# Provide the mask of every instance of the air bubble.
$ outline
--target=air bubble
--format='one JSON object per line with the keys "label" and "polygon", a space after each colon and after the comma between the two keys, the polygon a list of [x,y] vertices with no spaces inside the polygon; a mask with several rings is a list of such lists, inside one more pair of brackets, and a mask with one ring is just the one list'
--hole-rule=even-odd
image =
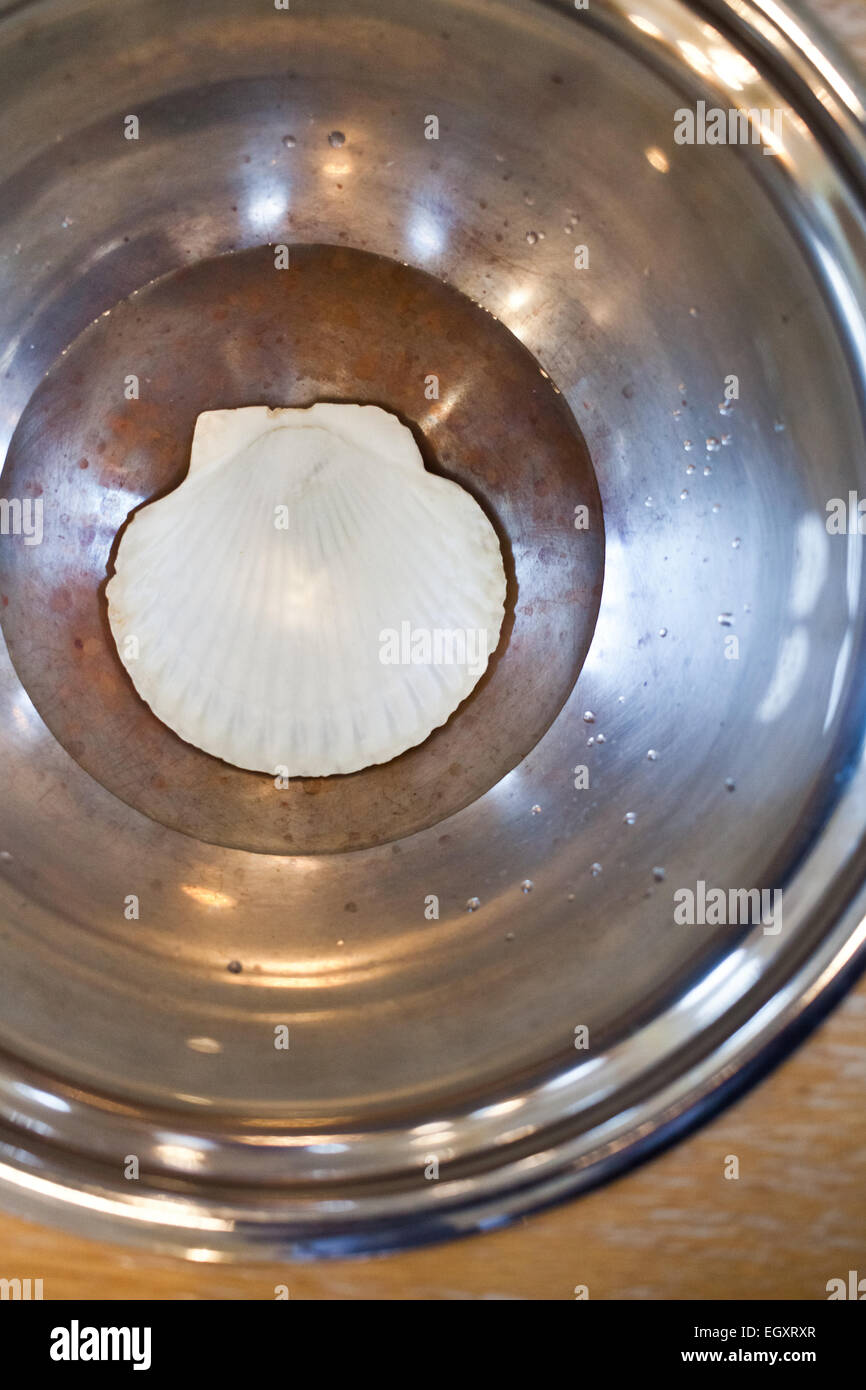
{"label": "air bubble", "polygon": [[648,761],[656,761],[658,758],[658,754],[655,749],[651,748],[647,752],[646,756]]}
{"label": "air bubble", "polygon": [[734,621],[733,616],[730,612],[723,612],[718,615],[718,623],[723,626],[732,626]]}
{"label": "air bubble", "polygon": [[596,862],[591,865],[590,870],[592,877],[598,877],[602,872],[602,865]]}
{"label": "air bubble", "polygon": [[658,882],[664,881],[665,877],[665,868],[658,866],[653,868],[653,878]]}
{"label": "air bubble", "polygon": [[336,148],[342,147],[346,141],[346,137],[344,133],[338,130],[334,130],[328,134],[328,142],[331,147]]}
{"label": "air bubble", "polygon": [[711,436],[706,438],[706,450],[709,452],[717,452],[720,447],[720,441],[716,436]]}
{"label": "air bubble", "polygon": [[282,143],[285,148],[294,148],[297,142],[295,136],[287,134],[282,137]]}
{"label": "air bubble", "polygon": [[583,722],[590,724],[594,723],[596,717],[594,713],[590,710],[586,710],[583,715]]}
{"label": "air bubble", "polygon": [[534,231],[527,231],[525,238],[527,242],[530,246],[537,244],[538,239],[538,234]]}
{"label": "air bubble", "polygon": [[466,903],[466,910],[471,913],[477,910],[481,905],[479,898],[473,896],[468,899]]}
{"label": "air bubble", "polygon": [[623,819],[625,824],[634,825],[636,821],[636,814],[630,811],[625,814]]}
{"label": "air bubble", "polygon": [[521,891],[525,894],[530,893],[533,889],[534,885],[532,881],[526,878],[521,884]]}

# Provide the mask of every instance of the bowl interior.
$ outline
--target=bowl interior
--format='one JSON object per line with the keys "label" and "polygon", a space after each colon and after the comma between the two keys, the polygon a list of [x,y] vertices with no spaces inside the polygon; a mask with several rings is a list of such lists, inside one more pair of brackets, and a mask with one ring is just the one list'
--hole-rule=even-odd
{"label": "bowl interior", "polygon": [[[151,1183],[202,1176],[296,1184],[339,1181],[470,1155],[475,1141],[459,1117],[486,1115],[486,1141],[517,1140],[558,1118],[555,1078],[582,1076],[573,1115],[626,1104],[616,1055],[679,1000],[704,1000],[683,1025],[691,1037],[751,987],[782,951],[805,950],[809,890],[796,877],[842,790],[860,734],[861,538],[827,533],[827,502],[857,488],[864,443],[856,384],[806,238],[803,188],[822,157],[815,137],[791,125],[785,159],[751,148],[676,144],[674,111],[701,95],[766,104],[766,79],[725,39],[672,2],[640,7],[719,60],[709,69],[650,57],[648,32],[601,6],[598,17],[531,3],[322,3],[308,14],[231,0],[184,8],[162,0],[94,0],[26,9],[0,25],[7,96],[0,122],[0,402],[9,480],[46,507],[43,547],[3,537],[3,623],[9,650],[0,660],[4,794],[0,808],[1,1046],[64,1095],[90,1093],[96,1113],[141,1123]],[[498,404],[471,467],[496,476],[498,519],[532,603],[513,600],[528,646],[505,722],[491,701],[498,674],[430,745],[411,815],[391,823],[375,789],[356,803],[348,786],[297,796],[283,843],[233,810],[220,835],[220,779],[204,775],[181,812],[171,794],[187,773],[134,719],[105,717],[114,694],[79,660],[64,594],[94,604],[113,530],[152,487],[116,442],[107,469],[81,467],[83,430],[95,444],[125,411],[160,428],[193,379],[210,399],[229,381],[248,402],[254,387],[237,357],[269,306],[240,306],[236,324],[212,317],[162,372],[136,339],[87,326],[126,320],[183,266],[187,291],[209,258],[230,257],[232,275],[281,244],[349,249],[413,268],[433,297],[461,292],[473,348],[418,330],[414,362],[382,364],[382,336],[371,329],[367,399],[404,398],[451,353],[471,394]],[[697,885],[785,891],[785,933],[675,922],[675,892]],[[277,405],[306,369],[268,343],[259,399]],[[532,525],[517,525],[506,442],[533,467]],[[494,374],[504,340],[540,369],[533,393]],[[96,1127],[73,1136],[96,1162],[112,1163],[121,1136]],[[538,1086],[551,1086],[541,1117],[505,1121],[509,1105]],[[72,380],[60,357],[101,332],[102,352]],[[438,466],[465,471],[457,430]],[[594,518],[588,536],[574,532],[574,506],[586,501]],[[55,1107],[46,1132],[65,1141],[71,1120]],[[166,1114],[198,1139],[165,1143]],[[141,400],[123,403],[128,374],[141,377]],[[314,366],[300,392],[315,395],[326,373]],[[336,338],[328,396],[345,364]],[[174,438],[166,473],[184,462]]]}

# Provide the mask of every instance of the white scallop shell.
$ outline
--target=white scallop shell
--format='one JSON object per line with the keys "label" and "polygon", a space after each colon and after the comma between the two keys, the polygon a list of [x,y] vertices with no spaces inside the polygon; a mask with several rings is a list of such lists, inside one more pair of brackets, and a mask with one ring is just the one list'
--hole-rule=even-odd
{"label": "white scallop shell", "polygon": [[481,508],[461,486],[427,472],[409,428],[376,406],[317,404],[308,409],[245,408],[205,412],[197,418],[187,478],[173,491],[135,514],[122,537],[107,592],[110,626],[121,657],[138,692],[159,718],[185,740],[239,767],[293,777],[346,773],[389,760],[420,742],[445,721],[474,688],[499,640],[506,584],[498,537]]}

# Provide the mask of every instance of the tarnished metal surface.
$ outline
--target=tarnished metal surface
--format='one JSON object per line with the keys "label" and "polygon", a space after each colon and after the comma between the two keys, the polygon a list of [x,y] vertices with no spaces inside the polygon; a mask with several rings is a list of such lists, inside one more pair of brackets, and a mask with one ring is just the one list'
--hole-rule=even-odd
{"label": "tarnished metal surface", "polygon": [[[2,537],[9,654],[0,657],[3,794],[0,810],[0,1199],[32,1214],[173,1248],[231,1252],[366,1249],[476,1228],[606,1177],[705,1111],[842,982],[863,956],[862,537],[826,531],[826,502],[864,488],[864,156],[859,97],[821,43],[804,47],[782,4],[718,3],[719,27],[677,0],[592,0],[592,5],[328,0],[288,13],[248,0],[181,6],[167,0],[46,0],[13,8],[0,23],[0,445],[16,437],[3,483],[44,490],[44,546]],[[298,404],[320,393],[395,406],[427,436],[438,465],[470,483],[497,521],[513,562],[514,630],[490,680],[428,747],[332,790],[293,789],[284,820],[273,787],[210,763],[166,734],[135,701],[107,646],[98,591],[115,530],[135,503],[180,476],[196,410],[246,401]],[[674,110],[694,100],[785,110],[777,151],[675,144]],[[784,928],[677,924],[673,894],[702,880],[727,889],[784,889]],[[570,524],[591,477],[569,410],[586,441],[605,511],[604,593],[587,658],[598,553]],[[302,251],[295,286],[260,279],[266,244],[345,246],[386,259]],[[303,304],[325,339],[280,312],[306,270],[321,282]],[[428,415],[421,382],[432,371],[443,381],[439,416]],[[491,318],[454,296],[479,302],[530,351],[546,382]],[[741,389],[731,416],[717,412],[730,373]],[[128,373],[142,379],[136,416],[122,398]],[[121,1176],[127,1153],[142,1161],[137,1184]],[[395,291],[368,297],[368,270]],[[430,326],[411,323],[415,294]]]}
{"label": "tarnished metal surface", "polygon": [[[592,635],[601,593],[604,536],[597,485],[574,419],[525,347],[487,313],[430,275],[355,249],[290,247],[287,270],[269,246],[204,262],[158,282],[88,328],[33,396],[11,444],[3,476],[6,496],[40,496],[46,520],[41,545],[8,545],[0,562],[3,631],[13,663],[32,702],[66,750],[108,790],[163,824],[209,842],[255,851],[293,854],[360,849],[438,823],[482,795],[522,760],[553,722],[574,684]],[[473,492],[497,526],[508,571],[507,619],[498,651],[474,693],[447,725],[391,763],[343,777],[296,779],[280,791],[271,777],[236,769],[186,744],[158,720],[139,697],[119,660],[107,622],[104,589],[121,527],[135,507],[175,487],[185,475],[195,418],[203,410],[251,404],[306,406],[319,399],[381,404],[412,425],[426,462]],[[137,394],[126,400],[120,363],[135,371]],[[424,395],[431,373],[439,399]],[[574,506],[587,509],[576,530]]]}

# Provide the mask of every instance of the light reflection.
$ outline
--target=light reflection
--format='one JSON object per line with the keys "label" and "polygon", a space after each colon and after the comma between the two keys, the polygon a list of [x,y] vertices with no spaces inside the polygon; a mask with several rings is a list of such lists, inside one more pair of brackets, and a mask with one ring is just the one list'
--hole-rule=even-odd
{"label": "light reflection", "polygon": [[662,151],[657,147],[649,147],[644,152],[647,160],[653,168],[662,173],[667,173],[670,167],[668,159]]}
{"label": "light reflection", "polygon": [[[74,1188],[0,1162],[0,1183],[33,1194],[38,1194],[62,1205],[77,1207],[130,1220],[167,1226],[183,1225],[216,1232],[232,1232],[236,1226],[233,1219],[204,1216],[192,1202],[187,1202],[177,1197],[153,1199],[134,1193],[125,1194],[122,1199]],[[189,1258],[220,1258],[213,1252],[187,1252]]]}
{"label": "light reflection", "polygon": [[196,1172],[204,1167],[206,1159],[205,1154],[199,1150],[185,1145],[167,1143],[155,1145],[155,1153],[160,1159],[173,1168],[186,1172]]}
{"label": "light reflection", "polygon": [[792,616],[799,621],[807,618],[815,608],[827,577],[829,538],[820,517],[814,513],[807,513],[798,521],[795,545],[795,562],[792,575],[789,608]]}
{"label": "light reflection", "polygon": [[414,251],[420,256],[428,256],[437,254],[444,249],[446,239],[443,229],[438,221],[431,215],[423,211],[417,211],[412,214],[408,229],[408,235]]}
{"label": "light reflection", "polygon": [[509,309],[514,310],[518,310],[526,305],[531,297],[532,293],[532,289],[526,285],[515,289],[510,292],[506,299],[506,304]]}
{"label": "light reflection", "polygon": [[727,47],[713,47],[708,50],[710,62],[716,75],[724,86],[733,91],[740,92],[748,85],[760,80],[760,74],[743,55]]}
{"label": "light reflection", "polygon": [[204,1036],[187,1038],[186,1045],[192,1050],[204,1054],[216,1054],[222,1051],[222,1044],[215,1039]]}
{"label": "light reflection", "polygon": [[628,17],[631,23],[637,28],[651,37],[660,39],[664,37],[662,31],[652,22],[640,15],[631,13]]}
{"label": "light reflection", "polygon": [[64,1113],[70,1112],[70,1104],[63,1098],[49,1093],[23,1082],[15,1082],[14,1091],[20,1098],[34,1101],[38,1104],[47,1108]]}
{"label": "light reflection", "polygon": [[799,624],[783,640],[780,646],[775,667],[769,686],[757,711],[756,718],[760,723],[770,723],[778,719],[789,706],[807,671],[809,652],[809,640],[806,628]]}
{"label": "light reflection", "polygon": [[222,892],[197,885],[188,885],[182,884],[181,889],[184,893],[202,906],[221,908],[228,908],[236,905],[236,899]]}
{"label": "light reflection", "polygon": [[247,212],[248,220],[257,231],[268,231],[273,222],[285,214],[288,207],[288,196],[282,192],[271,192],[265,195],[258,193],[254,195],[248,206]]}
{"label": "light reflection", "polygon": [[710,75],[713,66],[707,54],[700,48],[686,40],[677,40],[677,46],[688,64],[696,71],[704,75]]}

